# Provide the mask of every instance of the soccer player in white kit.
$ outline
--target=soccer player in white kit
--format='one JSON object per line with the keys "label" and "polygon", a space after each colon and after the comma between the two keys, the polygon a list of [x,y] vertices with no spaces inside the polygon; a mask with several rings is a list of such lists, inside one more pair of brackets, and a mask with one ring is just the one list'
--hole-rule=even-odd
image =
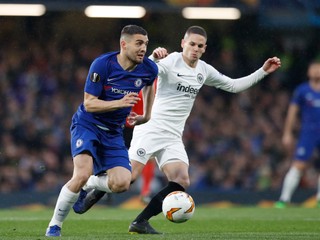
{"label": "soccer player in white kit", "polygon": [[[182,52],[175,52],[170,54],[162,60],[158,61],[154,59],[157,63],[159,69],[157,91],[152,109],[152,113],[149,122],[135,127],[129,151],[129,156],[132,166],[132,173],[133,179],[136,179],[140,174],[144,166],[151,157],[155,157],[160,170],[165,174],[168,180],[168,185],[152,198],[150,202],[145,208],[129,226],[129,233],[152,234],[157,234],[158,232],[149,225],[148,220],[162,211],[162,202],[166,195],[173,191],[184,191],[190,185],[190,181],[188,172],[189,166],[189,160],[182,139],[185,123],[192,109],[196,97],[201,87],[204,85],[212,86],[226,91],[236,93],[244,90],[252,86],[263,78],[268,74],[278,69],[281,65],[280,59],[276,57],[267,59],[262,67],[250,75],[242,78],[232,79],[220,73],[213,67],[200,59],[206,48],[207,35],[205,30],[201,27],[197,26],[192,26],[186,32],[184,37],[181,42]],[[153,53],[153,57],[161,58],[166,55],[165,49],[158,48]]]}
{"label": "soccer player in white kit", "polygon": [[[230,78],[220,73],[213,67],[200,59],[206,48],[207,35],[205,30],[201,27],[197,26],[191,26],[186,32],[181,42],[182,52],[174,52],[168,55],[166,49],[162,48],[155,49],[151,57],[157,63],[159,71],[158,76],[157,91],[152,109],[151,118],[147,123],[135,126],[129,152],[129,156],[132,166],[132,181],[136,180],[140,175],[144,166],[150,158],[155,157],[160,170],[164,173],[168,180],[168,185],[155,195],[144,209],[129,226],[129,233],[150,234],[160,234],[147,222],[150,218],[162,212],[162,202],[166,195],[174,191],[184,191],[190,185],[190,181],[188,172],[189,166],[189,160],[182,140],[182,136],[186,121],[191,111],[196,97],[201,87],[204,85],[212,86],[226,91],[235,93],[247,89],[255,84],[265,77],[269,73],[273,72],[281,66],[280,58],[275,57],[267,59],[261,68],[248,76],[236,79]],[[96,176],[91,176],[87,184],[96,191],[107,191],[98,182],[102,183],[102,179],[98,180]],[[81,212],[84,212],[94,204],[83,204],[88,208]]]}

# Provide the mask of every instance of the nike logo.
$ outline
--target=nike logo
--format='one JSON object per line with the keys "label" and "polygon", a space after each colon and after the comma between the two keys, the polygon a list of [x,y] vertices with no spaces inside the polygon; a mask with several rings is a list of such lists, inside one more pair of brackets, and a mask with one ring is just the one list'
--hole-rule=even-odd
{"label": "nike logo", "polygon": [[97,127],[103,130],[107,131],[111,130],[109,128],[98,125],[96,125]]}
{"label": "nike logo", "polygon": [[59,211],[63,212],[67,212],[69,210],[64,210],[59,208]]}
{"label": "nike logo", "polygon": [[177,76],[180,77],[195,77],[191,75],[186,75],[178,73],[177,72]]}
{"label": "nike logo", "polygon": [[108,82],[116,80],[118,78],[108,78],[107,80]]}

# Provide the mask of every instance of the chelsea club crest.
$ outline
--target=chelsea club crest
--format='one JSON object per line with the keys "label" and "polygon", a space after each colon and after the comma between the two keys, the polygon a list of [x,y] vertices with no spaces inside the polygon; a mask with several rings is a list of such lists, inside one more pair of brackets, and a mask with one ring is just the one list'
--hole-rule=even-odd
{"label": "chelsea club crest", "polygon": [[134,83],[135,87],[140,87],[142,84],[142,80],[143,79],[140,78],[136,79]]}

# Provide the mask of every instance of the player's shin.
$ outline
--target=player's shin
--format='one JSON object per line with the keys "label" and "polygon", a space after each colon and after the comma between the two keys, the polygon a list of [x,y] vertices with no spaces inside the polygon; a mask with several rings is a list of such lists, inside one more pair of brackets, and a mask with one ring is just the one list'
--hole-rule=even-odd
{"label": "player's shin", "polygon": [[295,167],[291,167],[287,174],[286,175],[284,180],[282,192],[280,197],[280,201],[286,202],[290,202],[294,191],[295,191],[300,181],[301,177],[301,171],[299,170]]}
{"label": "player's shin", "polygon": [[73,193],[65,186],[64,185],[60,192],[57,202],[55,207],[53,216],[49,224],[49,226],[57,225],[57,226],[61,227],[63,222],[67,216],[71,208],[76,201],[79,195],[79,193]]}
{"label": "player's shin", "polygon": [[137,217],[134,221],[138,222],[142,222],[143,221],[148,220],[152,217],[162,212],[162,203],[165,197],[170,193],[174,191],[184,191],[185,189],[179,184],[175,182],[169,182],[167,186],[154,196],[149,203],[145,208]]}

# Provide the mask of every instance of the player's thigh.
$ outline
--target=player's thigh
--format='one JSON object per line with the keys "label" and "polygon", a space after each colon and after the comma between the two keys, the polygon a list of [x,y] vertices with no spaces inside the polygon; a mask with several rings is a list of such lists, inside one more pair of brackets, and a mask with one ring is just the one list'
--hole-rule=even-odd
{"label": "player's thigh", "polygon": [[74,177],[85,177],[89,172],[89,177],[92,173],[93,169],[93,159],[97,159],[97,154],[98,138],[99,140],[98,133],[99,129],[95,126],[90,124],[76,123],[78,124],[72,124],[71,131],[71,152],[73,157],[74,165]]}
{"label": "player's thigh", "polygon": [[159,137],[159,134],[153,133],[155,132],[145,134],[141,134],[139,131],[138,134],[133,136],[134,137],[128,152],[132,168],[132,180],[134,181],[140,176],[143,169],[145,165],[146,165],[150,158],[153,158],[155,154],[165,148],[167,144],[167,139],[163,140],[163,138]]}
{"label": "player's thigh", "polygon": [[73,162],[74,160],[74,175],[81,176],[83,175],[88,177],[92,174],[93,164],[93,160],[91,155],[89,154],[83,153],[74,157]]}
{"label": "player's thigh", "polygon": [[169,182],[170,181],[177,182],[185,188],[187,188],[190,184],[189,176],[188,172],[189,168],[189,165],[185,163],[185,162],[178,159],[172,159],[172,160],[165,162],[167,163],[163,165],[161,169],[166,176]]}
{"label": "player's thigh", "polygon": [[134,181],[141,175],[143,168],[144,170],[145,164],[135,160],[131,160],[132,172],[132,181]]}
{"label": "player's thigh", "polygon": [[74,162],[74,166],[73,175],[71,179],[67,184],[68,188],[72,191],[75,192],[79,192],[81,187],[83,187],[85,183],[86,183],[92,173],[93,169],[93,160],[90,154],[80,154],[76,156],[75,156],[73,160]]}

